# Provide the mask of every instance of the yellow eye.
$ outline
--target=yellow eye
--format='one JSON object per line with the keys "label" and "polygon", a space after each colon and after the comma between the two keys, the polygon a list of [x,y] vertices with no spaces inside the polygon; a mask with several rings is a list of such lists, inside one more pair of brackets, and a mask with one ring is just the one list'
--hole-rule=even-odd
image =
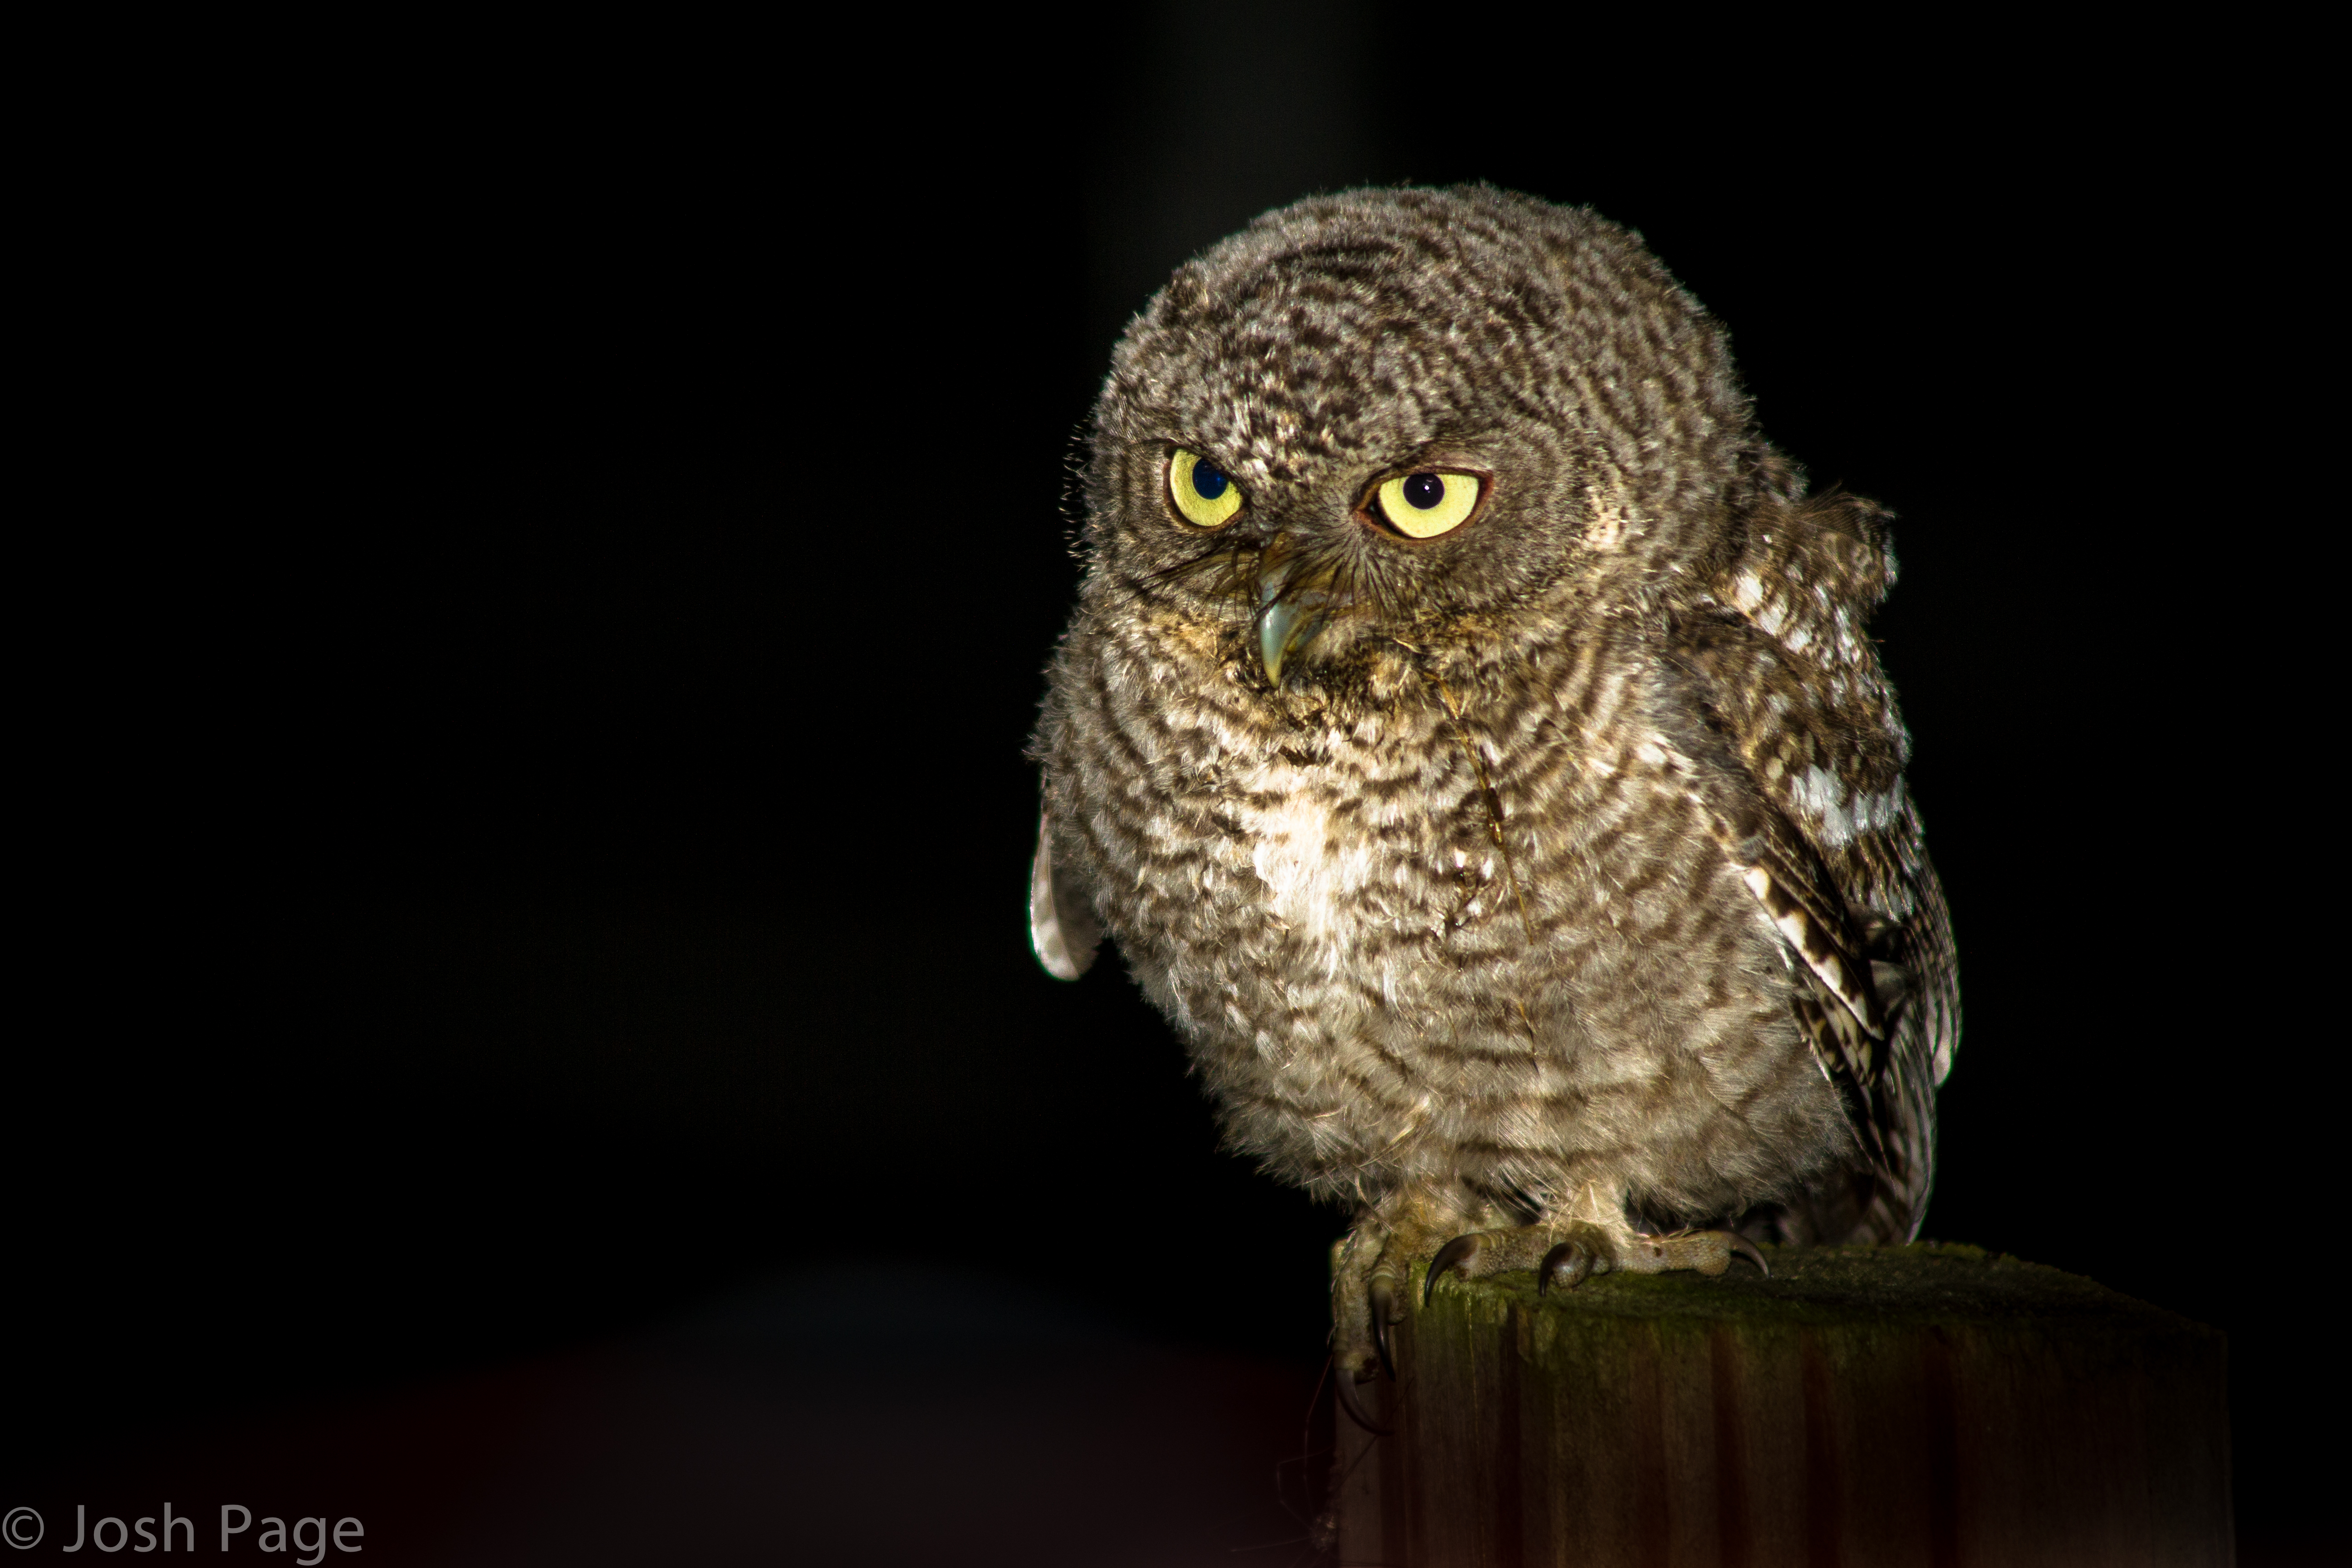
{"label": "yellow eye", "polygon": [[1240,490],[1228,476],[1194,453],[1179,448],[1170,462],[1168,473],[1171,494],[1179,513],[1187,522],[1204,530],[1221,527],[1239,512],[1244,502]]}
{"label": "yellow eye", "polygon": [[1374,503],[1383,521],[1400,532],[1412,539],[1429,539],[1446,533],[1462,524],[1476,508],[1482,489],[1478,476],[1465,473],[1425,471],[1387,480],[1379,487]]}

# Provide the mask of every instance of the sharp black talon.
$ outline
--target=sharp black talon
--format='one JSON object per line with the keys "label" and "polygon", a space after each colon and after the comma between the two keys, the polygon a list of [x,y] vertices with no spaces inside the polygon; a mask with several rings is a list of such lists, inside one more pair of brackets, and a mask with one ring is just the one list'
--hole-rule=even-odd
{"label": "sharp black talon", "polygon": [[1555,1246],[1545,1256],[1538,1271],[1538,1295],[1547,1294],[1557,1278],[1565,1277],[1563,1289],[1574,1289],[1591,1274],[1592,1260],[1590,1253],[1580,1242],[1569,1241]]}
{"label": "sharp black talon", "polygon": [[1397,1378],[1389,1342],[1390,1318],[1393,1306],[1393,1288],[1389,1280],[1382,1279],[1372,1280],[1368,1291],[1370,1310],[1370,1323],[1376,1352],[1381,1365],[1392,1383]]}
{"label": "sharp black talon", "polygon": [[1735,1232],[1730,1234],[1730,1246],[1734,1252],[1749,1259],[1769,1279],[1770,1271],[1764,1257],[1751,1241]]}
{"label": "sharp black talon", "polygon": [[1424,1308],[1428,1307],[1433,1295],[1434,1287],[1440,1277],[1472,1257],[1478,1250],[1479,1241],[1475,1234],[1457,1237],[1444,1245],[1431,1261],[1424,1283]]}
{"label": "sharp black talon", "polygon": [[1334,1384],[1335,1392],[1342,1406],[1358,1425],[1372,1434],[1384,1436],[1392,1434],[1392,1428],[1379,1426],[1361,1405],[1357,1392],[1353,1368],[1339,1367]]}

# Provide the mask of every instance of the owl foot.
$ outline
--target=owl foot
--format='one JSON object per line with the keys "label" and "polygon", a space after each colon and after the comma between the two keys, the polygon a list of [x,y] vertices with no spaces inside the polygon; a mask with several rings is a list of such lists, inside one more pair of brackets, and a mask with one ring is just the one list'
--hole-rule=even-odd
{"label": "owl foot", "polygon": [[1396,1205],[1378,1221],[1360,1225],[1335,1251],[1333,1279],[1335,1378],[1344,1406],[1367,1429],[1381,1430],[1364,1412],[1352,1386],[1383,1371],[1395,1377],[1394,1355],[1390,1338],[1391,1325],[1402,1318],[1414,1265],[1433,1249],[1460,1216],[1441,1216],[1426,1205],[1409,1201]]}
{"label": "owl foot", "polygon": [[1424,1282],[1423,1306],[1429,1305],[1439,1279],[1455,1272],[1469,1279],[1512,1270],[1536,1268],[1539,1259],[1572,1247],[1590,1256],[1606,1256],[1607,1237],[1597,1226],[1579,1224],[1567,1228],[1580,1237],[1554,1247],[1561,1232],[1554,1227],[1530,1226],[1474,1232],[1455,1237],[1441,1247],[1431,1262]]}
{"label": "owl foot", "polygon": [[1468,1215],[1408,1197],[1360,1223],[1335,1251],[1333,1275],[1335,1383],[1342,1405],[1359,1424],[1374,1432],[1385,1431],[1368,1414],[1355,1386],[1383,1372],[1397,1376],[1390,1328],[1402,1318],[1413,1270],[1422,1258],[1430,1257],[1420,1305],[1428,1307],[1440,1279],[1457,1273],[1471,1279],[1521,1268],[1536,1272],[1539,1291],[1575,1288],[1591,1274],[1615,1271],[1646,1273],[1687,1269],[1708,1275],[1721,1275],[1736,1252],[1769,1274],[1761,1254],[1744,1238],[1726,1231],[1686,1231],[1662,1236],[1639,1233],[1621,1220],[1558,1217],[1537,1225],[1474,1230],[1439,1242]]}
{"label": "owl foot", "polygon": [[1745,1238],[1728,1231],[1687,1231],[1659,1237],[1629,1230],[1617,1234],[1601,1225],[1577,1221],[1564,1226],[1543,1225],[1465,1234],[1447,1242],[1433,1259],[1424,1282],[1423,1305],[1429,1305],[1439,1279],[1454,1272],[1472,1279],[1519,1268],[1533,1268],[1540,1295],[1556,1286],[1571,1290],[1591,1275],[1612,1271],[1652,1273],[1688,1269],[1711,1277],[1725,1272],[1734,1253],[1746,1257],[1769,1277],[1769,1268],[1759,1251]]}

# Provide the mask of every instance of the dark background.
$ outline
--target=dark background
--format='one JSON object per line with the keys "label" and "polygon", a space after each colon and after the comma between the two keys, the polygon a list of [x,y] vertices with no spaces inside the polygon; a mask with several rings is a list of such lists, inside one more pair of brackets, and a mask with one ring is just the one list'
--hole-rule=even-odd
{"label": "dark background", "polygon": [[[957,1293],[1019,1286],[1153,1342],[1311,1367],[1322,1352],[1324,1246],[1344,1223],[1223,1154],[1177,1044],[1113,964],[1066,987],[1035,969],[1022,919],[1035,783],[1021,750],[1074,584],[1066,472],[1111,342],[1174,262],[1271,205],[1360,182],[1491,180],[1630,224],[1727,325],[1768,433],[1811,472],[1895,507],[1904,577],[1878,626],[1918,745],[1913,776],[1958,930],[1967,1015],[1927,1231],[2070,1268],[2229,1331],[2246,1560],[2315,1529],[2324,1453],[2302,1430],[2343,1379],[2308,1356],[2295,1290],[2333,1261],[2312,1204],[2344,1082],[2295,944],[2298,816],[2326,784],[2284,712],[2298,663],[2280,600],[2304,546],[2296,418],[2271,405],[2307,328],[2285,125],[2266,118],[2255,65],[1950,36],[1864,66],[1737,36],[1431,33],[1418,12],[1303,5],[1272,19],[1214,5],[1140,11],[1087,37],[971,29],[910,59],[886,38],[630,55],[627,38],[505,47],[405,76],[336,58],[282,90],[204,99],[176,135],[90,136],[55,168],[59,482],[22,581],[24,731],[22,1014],[6,1075],[8,1476],[101,1473],[113,1455],[254,1413],[369,1399],[628,1335],[779,1270],[875,1265]],[[906,1361],[954,1360],[956,1346],[910,1335]]]}

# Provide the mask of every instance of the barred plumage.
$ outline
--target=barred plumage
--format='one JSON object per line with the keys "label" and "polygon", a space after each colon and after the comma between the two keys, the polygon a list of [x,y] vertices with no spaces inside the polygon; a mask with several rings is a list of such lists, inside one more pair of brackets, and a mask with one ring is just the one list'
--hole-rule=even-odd
{"label": "barred plumage", "polygon": [[[1274,212],[1178,271],[1121,342],[1094,420],[1084,582],[1034,743],[1045,783],[1032,916],[1048,967],[1075,976],[1105,931],[1186,1041],[1235,1146],[1358,1215],[1335,1303],[1342,1362],[1367,1376],[1397,1281],[1456,1230],[1479,1237],[1453,1263],[1493,1268],[1722,1268],[1725,1237],[1635,1243],[1643,1227],[1728,1226],[1799,1239],[1904,1239],[1915,1232],[1933,1176],[1934,1098],[1958,1037],[1957,973],[1942,901],[1902,774],[1909,744],[1864,627],[1895,574],[1880,510],[1850,496],[1807,496],[1799,472],[1758,435],[1718,329],[1628,233],[1583,212],[1475,188],[1349,192]],[[1389,515],[1401,475],[1422,495],[1477,492],[1475,509],[1427,537]],[[1171,501],[1171,476],[1196,464],[1231,519]]]}

